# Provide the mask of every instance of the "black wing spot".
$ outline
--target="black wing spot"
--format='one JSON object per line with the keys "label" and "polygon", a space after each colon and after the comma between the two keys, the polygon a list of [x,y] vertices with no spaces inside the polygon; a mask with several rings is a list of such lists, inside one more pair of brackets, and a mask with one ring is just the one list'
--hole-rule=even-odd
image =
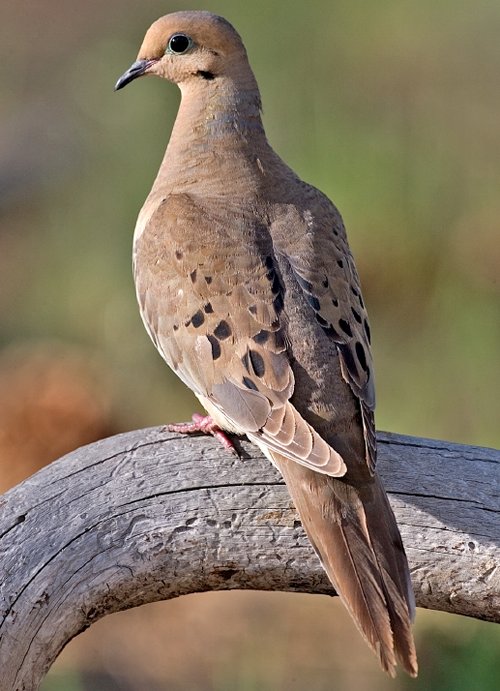
{"label": "black wing spot", "polygon": [[205,319],[205,318],[201,310],[198,310],[191,318],[191,323],[193,327],[198,328],[204,323]]}
{"label": "black wing spot", "polygon": [[265,365],[263,357],[256,351],[251,349],[247,352],[254,372],[260,378],[264,376],[265,372]]}
{"label": "black wing spot", "polygon": [[250,305],[248,308],[248,310],[251,314],[256,315],[257,311],[257,306],[255,305]]}
{"label": "black wing spot", "polygon": [[316,313],[315,317],[317,322],[324,328],[326,328],[329,326],[329,322],[322,317],[319,313]]}
{"label": "black wing spot", "polygon": [[330,325],[326,327],[323,327],[326,334],[330,337],[337,342],[342,340],[339,334],[334,328],[334,327]]}
{"label": "black wing spot", "polygon": [[245,387],[252,390],[258,391],[258,388],[256,384],[249,378],[245,376],[246,377],[243,377],[242,381]]}
{"label": "black wing spot", "polygon": [[337,259],[337,263],[340,268],[343,268],[344,267],[343,260],[339,259],[338,261]]}
{"label": "black wing spot", "polygon": [[209,302],[204,306],[204,310],[206,314],[210,314],[214,312],[213,308],[210,302]]}
{"label": "black wing spot", "polygon": [[317,312],[320,310],[320,303],[318,299],[313,295],[306,295],[307,299],[312,308]]}
{"label": "black wing spot", "polygon": [[283,309],[284,305],[284,301],[283,296],[281,292],[279,292],[274,299],[273,302],[274,307],[277,313],[281,312]]}
{"label": "black wing spot", "polygon": [[322,280],[322,284],[324,288],[328,288],[329,286],[329,282],[328,277],[324,277]]}
{"label": "black wing spot", "polygon": [[365,318],[364,323],[364,328],[367,339],[369,344],[371,344],[371,332],[369,324],[367,320]]}
{"label": "black wing spot", "polygon": [[355,344],[355,351],[362,369],[367,373],[368,369],[365,350],[361,342],[357,341]]}
{"label": "black wing spot", "polygon": [[[275,266],[274,260],[272,256],[269,255],[264,258],[264,264],[267,270],[266,278],[271,282],[271,290],[274,296],[273,303],[274,308],[278,314],[283,310],[284,304],[283,287]],[[247,308],[254,316],[257,312],[257,305],[252,305]]]}
{"label": "black wing spot", "polygon": [[277,274],[274,270],[269,270],[266,276],[271,283],[271,289],[273,294],[275,295],[281,291],[281,283]]}
{"label": "black wing spot", "polygon": [[181,260],[183,257],[183,252],[180,250],[176,250],[175,252],[175,256],[177,260]]}
{"label": "black wing spot", "polygon": [[352,378],[355,380],[359,377],[358,372],[354,359],[353,354],[349,346],[345,344],[339,344],[339,348],[348,371]]}
{"label": "black wing spot", "polygon": [[218,340],[224,340],[230,337],[232,333],[230,325],[225,320],[221,320],[214,330],[214,334]]}
{"label": "black wing spot", "polygon": [[278,331],[274,332],[274,342],[275,348],[279,351],[283,351],[286,347],[286,345],[284,335],[282,331]]}
{"label": "black wing spot", "polygon": [[253,340],[258,344],[263,344],[267,342],[269,338],[270,334],[270,332],[266,330],[262,330],[253,336]]}
{"label": "black wing spot", "polygon": [[212,351],[212,356],[213,360],[217,360],[221,355],[221,347],[219,342],[214,336],[210,335],[207,336],[207,337],[211,345]]}
{"label": "black wing spot", "polygon": [[213,279],[212,280],[212,276],[205,276],[205,280],[208,286],[209,285],[211,284]]}
{"label": "black wing spot", "polygon": [[360,314],[353,308],[351,306],[351,310],[354,317],[356,321],[360,324],[362,323],[362,319]]}
{"label": "black wing spot", "polygon": [[342,340],[339,334],[328,321],[324,319],[318,312],[315,316],[317,321],[323,329],[327,336],[328,336],[337,342]]}
{"label": "black wing spot", "polygon": [[347,336],[352,337],[352,331],[349,322],[343,319],[339,319],[339,320],[338,324],[341,329]]}
{"label": "black wing spot", "polygon": [[336,307],[338,307],[339,303],[337,298],[332,298],[332,304]]}
{"label": "black wing spot", "polygon": [[282,289],[281,282],[277,274],[275,274],[274,277],[271,288],[273,293],[274,294],[278,294]]}

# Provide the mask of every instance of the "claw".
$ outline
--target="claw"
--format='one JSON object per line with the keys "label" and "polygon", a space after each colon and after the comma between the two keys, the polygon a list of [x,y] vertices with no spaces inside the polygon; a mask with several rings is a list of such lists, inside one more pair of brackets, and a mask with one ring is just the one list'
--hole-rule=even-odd
{"label": "claw", "polygon": [[198,413],[192,414],[192,423],[176,423],[167,425],[166,428],[169,432],[184,434],[193,434],[200,433],[210,435],[217,439],[225,449],[236,455],[238,455],[235,445],[228,435],[220,428],[210,416],[204,416]]}

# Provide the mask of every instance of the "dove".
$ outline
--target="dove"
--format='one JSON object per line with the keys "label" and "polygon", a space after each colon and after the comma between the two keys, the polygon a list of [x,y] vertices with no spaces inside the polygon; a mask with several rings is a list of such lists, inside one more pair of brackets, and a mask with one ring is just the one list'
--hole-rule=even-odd
{"label": "dove", "polygon": [[315,188],[301,180],[271,148],[262,125],[260,93],[240,36],[227,20],[205,11],[181,11],[157,19],[147,31],[136,60],[117,82],[116,90],[145,75],[155,75],[178,85],[182,97],[164,159],[136,223],[133,244],[133,267],[137,296],[144,325],[163,359],[198,398],[208,416],[195,415],[191,424],[169,426],[177,431],[214,433],[229,448],[230,434],[247,435],[280,471],[311,543],[331,583],[384,670],[394,677],[398,662],[413,677],[418,671],[412,628],[415,606],[407,560],[396,521],[376,469],[375,397],[370,328],[358,276],[340,213],[328,198]]}

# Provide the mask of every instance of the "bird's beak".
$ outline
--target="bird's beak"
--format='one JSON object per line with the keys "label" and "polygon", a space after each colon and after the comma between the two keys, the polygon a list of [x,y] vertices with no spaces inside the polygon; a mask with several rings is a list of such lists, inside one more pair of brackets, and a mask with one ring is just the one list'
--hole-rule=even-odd
{"label": "bird's beak", "polygon": [[142,76],[147,72],[148,68],[154,64],[156,60],[141,59],[134,62],[130,67],[117,81],[114,90],[116,91],[124,87],[135,79]]}

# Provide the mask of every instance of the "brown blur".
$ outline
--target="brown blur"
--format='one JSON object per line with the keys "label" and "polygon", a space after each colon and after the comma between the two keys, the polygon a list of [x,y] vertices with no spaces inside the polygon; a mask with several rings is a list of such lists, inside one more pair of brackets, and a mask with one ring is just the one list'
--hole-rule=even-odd
{"label": "brown blur", "polygon": [[108,391],[102,387],[103,377],[98,380],[98,373],[88,355],[68,346],[45,342],[29,345],[13,346],[5,351],[0,358],[0,494],[48,463],[81,446],[105,437],[117,430],[111,415],[111,408]]}

